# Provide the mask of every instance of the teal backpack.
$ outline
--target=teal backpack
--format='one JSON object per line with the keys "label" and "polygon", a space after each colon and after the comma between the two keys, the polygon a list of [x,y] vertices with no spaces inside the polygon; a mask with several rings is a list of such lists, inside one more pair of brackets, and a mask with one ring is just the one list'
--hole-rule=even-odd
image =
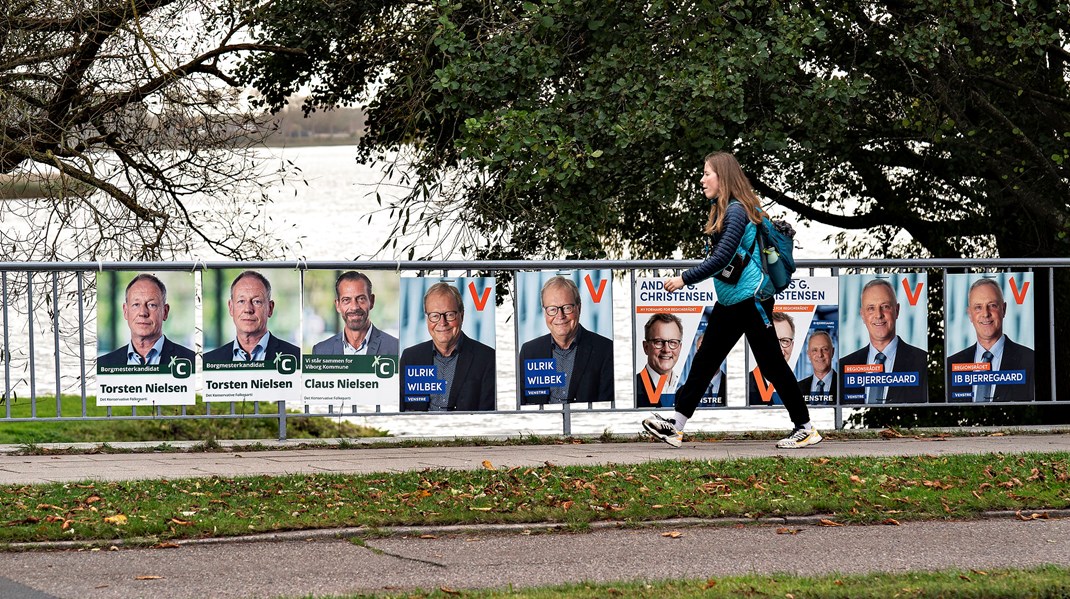
{"label": "teal backpack", "polygon": [[793,256],[795,229],[788,223],[780,219],[772,220],[767,216],[763,216],[758,236],[761,252],[763,270],[770,280],[777,294],[788,287],[796,270],[795,260]]}

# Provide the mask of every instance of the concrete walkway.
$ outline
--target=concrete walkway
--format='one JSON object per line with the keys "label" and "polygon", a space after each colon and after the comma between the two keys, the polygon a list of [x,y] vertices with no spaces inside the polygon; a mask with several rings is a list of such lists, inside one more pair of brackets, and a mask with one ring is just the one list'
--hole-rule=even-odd
{"label": "concrete walkway", "polygon": [[[975,521],[907,523],[901,526],[820,527],[812,520],[751,524],[669,521],[631,529],[608,523],[585,533],[540,534],[540,527],[401,529],[384,538],[371,537],[356,545],[345,538],[360,531],[314,531],[262,536],[239,540],[180,543],[175,548],[42,551],[0,554],[0,597],[39,599],[87,597],[246,598],[402,591],[408,589],[523,587],[565,582],[713,578],[737,574],[787,572],[799,574],[890,572],[944,568],[986,569],[1054,564],[1070,567],[1070,521],[1062,510],[1045,519],[1023,520],[1010,513]],[[347,449],[305,449],[203,453],[153,453],[23,456],[0,453],[0,484],[24,484],[50,481],[109,480],[319,472],[372,472],[435,468],[482,468],[484,459],[497,467],[645,462],[670,458],[709,460],[778,455],[811,456],[871,456],[1070,451],[1069,434],[913,439],[826,441],[815,447],[792,451],[775,450],[771,441],[688,442],[680,451],[659,443],[600,443],[505,447],[413,448],[382,446]],[[787,525],[797,534],[781,534]]]}
{"label": "concrete walkway", "polygon": [[485,459],[496,467],[537,466],[547,462],[557,465],[573,465],[619,463],[625,464],[670,459],[711,460],[775,456],[886,456],[1070,451],[1070,434],[1057,434],[851,440],[826,440],[816,446],[799,450],[776,450],[773,440],[688,442],[678,450],[658,442],[456,447],[399,447],[381,443],[349,449],[283,449],[298,442],[256,442],[279,449],[186,453],[131,453],[12,456],[13,447],[0,447],[0,484],[28,484],[90,480],[122,480],[270,474],[395,472],[428,469],[478,469]]}

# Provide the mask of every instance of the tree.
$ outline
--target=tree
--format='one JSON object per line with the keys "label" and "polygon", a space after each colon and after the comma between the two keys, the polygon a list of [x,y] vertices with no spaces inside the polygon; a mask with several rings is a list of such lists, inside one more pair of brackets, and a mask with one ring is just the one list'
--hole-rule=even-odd
{"label": "tree", "polygon": [[[437,0],[433,2],[288,0],[271,5],[253,34],[263,43],[305,48],[301,57],[254,56],[241,72],[276,110],[299,85],[311,84],[309,110],[362,99],[370,102],[360,159],[401,155],[412,162],[413,192],[393,206],[401,232],[420,233],[458,218],[466,225],[460,248],[468,254],[487,257],[578,256],[665,257],[701,244],[694,234],[706,208],[694,186],[703,154],[720,148],[736,152],[763,195],[809,219],[869,233],[844,252],[874,256],[926,252],[943,257],[994,255],[1020,257],[1066,255],[1070,181],[1069,6],[1053,1],[983,4],[921,0],[877,6],[867,3],[672,2],[520,1]],[[915,243],[897,248],[893,241],[904,230]]]}
{"label": "tree", "polygon": [[[306,49],[296,60],[261,54],[244,64],[240,76],[263,92],[264,103],[277,110],[298,86],[310,84],[307,111],[354,101],[368,102],[368,131],[361,141],[359,160],[406,161],[413,191],[387,208],[396,219],[395,233],[424,236],[443,226],[459,227],[458,248],[465,255],[488,258],[579,257],[659,258],[698,254],[703,241],[696,234],[708,208],[696,191],[702,156],[715,149],[737,154],[761,194],[805,218],[842,228],[835,251],[846,256],[1026,257],[1070,255],[1070,5],[1052,0],[991,3],[924,0],[883,3],[710,1],[483,0],[286,1],[273,4],[253,30],[256,40]],[[1069,304],[1070,276],[1056,272],[1056,307]],[[1057,318],[1056,339],[1070,339],[1070,318]],[[1040,271],[1037,298],[1047,299],[1047,272]],[[1051,339],[1047,326],[1038,326],[1038,347]],[[1070,344],[1058,344],[1061,364],[1070,360]],[[942,361],[934,358],[933,371],[941,381]],[[1060,387],[1070,389],[1070,374],[1061,373]],[[937,325],[931,347],[942,347]]]}
{"label": "tree", "polygon": [[245,53],[267,52],[288,53],[288,49],[249,42],[241,34],[255,5],[238,0],[12,0],[0,16],[0,172],[5,186],[20,179],[40,181],[40,196],[0,203],[0,217],[5,224],[0,234],[0,256],[7,260],[158,259],[205,248],[227,257],[243,258],[272,256],[280,250],[264,243],[257,215],[267,200],[257,187],[256,165],[251,162],[251,150],[268,129],[266,120],[247,106],[226,61]]}

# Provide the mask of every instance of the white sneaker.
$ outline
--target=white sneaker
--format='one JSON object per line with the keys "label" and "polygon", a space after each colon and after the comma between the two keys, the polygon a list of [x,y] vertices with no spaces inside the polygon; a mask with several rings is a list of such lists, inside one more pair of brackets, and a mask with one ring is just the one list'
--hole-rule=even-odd
{"label": "white sneaker", "polygon": [[812,428],[808,430],[799,428],[795,428],[789,436],[777,442],[776,447],[786,449],[794,449],[806,447],[821,442],[823,438],[816,429]]}
{"label": "white sneaker", "polygon": [[670,419],[666,419],[655,413],[642,421],[642,425],[645,430],[655,437],[674,447],[681,447],[684,434],[676,429],[674,420]]}

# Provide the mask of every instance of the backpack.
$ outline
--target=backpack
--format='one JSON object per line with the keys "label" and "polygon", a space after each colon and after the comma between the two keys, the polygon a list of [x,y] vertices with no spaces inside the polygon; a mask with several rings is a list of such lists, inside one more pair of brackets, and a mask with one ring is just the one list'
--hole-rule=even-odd
{"label": "backpack", "polygon": [[763,216],[761,224],[758,229],[758,238],[761,250],[762,261],[762,268],[772,284],[776,294],[788,287],[796,270],[796,265],[793,255],[795,231],[789,223],[780,219],[772,220],[767,216]]}

